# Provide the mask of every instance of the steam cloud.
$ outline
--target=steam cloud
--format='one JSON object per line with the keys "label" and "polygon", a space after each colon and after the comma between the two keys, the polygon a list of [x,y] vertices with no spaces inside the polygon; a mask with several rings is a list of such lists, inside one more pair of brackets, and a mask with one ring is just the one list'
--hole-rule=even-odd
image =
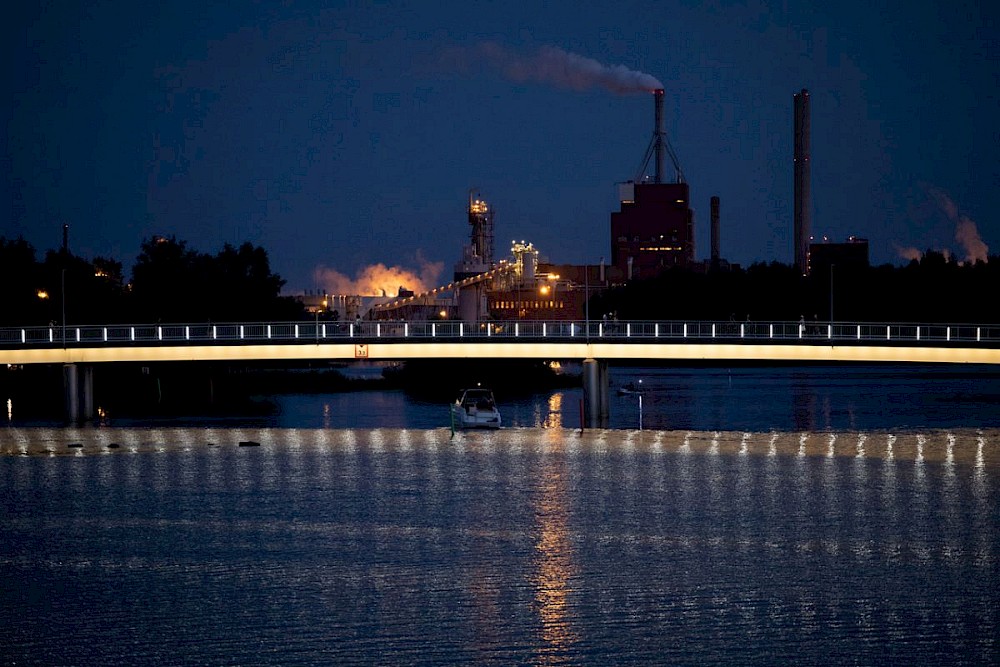
{"label": "steam cloud", "polygon": [[910,261],[916,260],[919,261],[923,256],[923,252],[915,247],[901,247],[897,245],[895,248],[898,255],[903,259]]}
{"label": "steam cloud", "polygon": [[335,269],[323,266],[317,267],[314,272],[315,279],[329,294],[379,296],[383,295],[396,296],[400,287],[419,293],[427,291],[434,287],[444,268],[444,262],[430,262],[418,257],[421,267],[416,271],[397,266],[389,266],[379,263],[359,269],[353,279],[347,275]]}
{"label": "steam cloud", "polygon": [[479,45],[479,54],[493,67],[498,70],[507,78],[517,82],[538,82],[581,91],[597,87],[618,94],[646,92],[664,88],[663,84],[653,76],[618,65],[609,66],[592,59],[551,46],[542,46],[532,57],[516,54],[496,43],[489,42]]}
{"label": "steam cloud", "polygon": [[930,193],[941,209],[956,226],[955,238],[962,247],[966,254],[965,261],[972,263],[980,261],[988,262],[988,246],[984,243],[979,235],[975,222],[960,213],[957,206],[944,191],[937,188],[930,188]]}
{"label": "steam cloud", "polygon": [[[955,239],[961,246],[965,254],[964,262],[972,263],[979,262],[988,262],[988,245],[981,239],[975,222],[968,217],[961,214],[955,202],[940,188],[931,186],[925,188],[937,206],[956,227]],[[902,258],[908,260],[920,260],[923,256],[923,252],[913,247],[904,247],[896,246],[896,252]],[[950,257],[950,252],[944,248],[943,253],[946,258]]]}

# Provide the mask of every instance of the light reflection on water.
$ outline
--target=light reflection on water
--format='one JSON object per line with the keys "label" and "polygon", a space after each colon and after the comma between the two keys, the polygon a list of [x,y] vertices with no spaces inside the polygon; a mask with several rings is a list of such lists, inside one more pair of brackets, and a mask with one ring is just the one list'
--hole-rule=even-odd
{"label": "light reflection on water", "polygon": [[300,663],[601,664],[797,662],[842,663],[996,663],[999,596],[995,586],[1000,536],[1000,432],[974,430],[854,433],[536,430],[452,434],[446,429],[5,429],[0,432],[0,507],[6,522],[0,548],[0,609],[19,617],[18,632],[2,636],[13,660],[54,664],[155,664],[167,652],[179,663]]}
{"label": "light reflection on water", "polygon": [[534,593],[541,624],[541,639],[535,663],[544,665],[572,663],[573,647],[579,640],[569,608],[571,581],[575,575],[574,555],[570,537],[566,461],[557,447],[547,448],[540,463],[536,488],[535,514],[538,527],[535,548],[537,554],[534,580]]}

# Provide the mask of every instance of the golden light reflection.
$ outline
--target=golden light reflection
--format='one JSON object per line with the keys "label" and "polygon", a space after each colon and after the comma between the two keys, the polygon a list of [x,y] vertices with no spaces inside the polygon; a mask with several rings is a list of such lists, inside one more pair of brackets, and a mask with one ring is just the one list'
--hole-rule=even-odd
{"label": "golden light reflection", "polygon": [[562,414],[563,392],[556,392],[548,399],[548,413],[543,424],[543,428],[562,428]]}
{"label": "golden light reflection", "polygon": [[541,466],[535,510],[540,532],[535,547],[537,559],[537,571],[534,578],[536,602],[540,616],[543,645],[537,657],[536,664],[546,665],[563,663],[573,645],[579,641],[579,636],[572,627],[569,600],[576,569],[569,527],[569,505],[566,463],[561,446],[557,445]]}

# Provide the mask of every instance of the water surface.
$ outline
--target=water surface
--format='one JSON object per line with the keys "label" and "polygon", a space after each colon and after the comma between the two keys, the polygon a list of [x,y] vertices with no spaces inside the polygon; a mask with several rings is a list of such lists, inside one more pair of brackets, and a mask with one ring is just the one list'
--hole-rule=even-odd
{"label": "water surface", "polygon": [[517,429],[452,435],[447,428],[167,428],[0,428],[0,608],[7,620],[0,629],[5,664],[274,664],[996,664],[1000,531],[998,432],[979,428],[810,432],[744,431]]}

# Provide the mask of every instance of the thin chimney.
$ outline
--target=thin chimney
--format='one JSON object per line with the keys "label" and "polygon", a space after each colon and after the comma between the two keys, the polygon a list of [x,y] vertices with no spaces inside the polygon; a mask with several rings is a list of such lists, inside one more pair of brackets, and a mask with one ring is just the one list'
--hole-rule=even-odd
{"label": "thin chimney", "polygon": [[794,235],[794,262],[798,271],[803,275],[808,273],[809,238],[811,233],[810,141],[810,112],[809,93],[805,88],[801,92],[793,95],[794,119]]}
{"label": "thin chimney", "polygon": [[658,184],[663,183],[664,167],[664,160],[665,128],[663,113],[664,89],[654,89],[654,139],[655,171],[654,182]]}

